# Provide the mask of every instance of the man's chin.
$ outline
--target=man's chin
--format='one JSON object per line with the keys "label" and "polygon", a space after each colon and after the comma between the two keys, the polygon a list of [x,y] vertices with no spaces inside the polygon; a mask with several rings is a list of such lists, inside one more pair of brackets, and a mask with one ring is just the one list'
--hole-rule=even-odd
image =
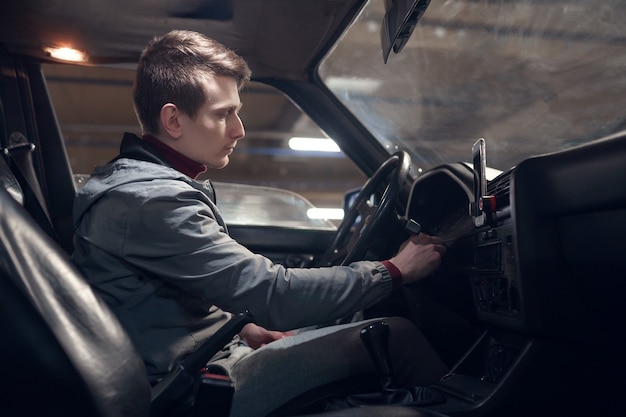
{"label": "man's chin", "polygon": [[228,165],[229,161],[229,157],[227,155],[226,157],[219,161],[211,161],[211,163],[206,164],[208,168],[216,170],[219,170],[224,168]]}

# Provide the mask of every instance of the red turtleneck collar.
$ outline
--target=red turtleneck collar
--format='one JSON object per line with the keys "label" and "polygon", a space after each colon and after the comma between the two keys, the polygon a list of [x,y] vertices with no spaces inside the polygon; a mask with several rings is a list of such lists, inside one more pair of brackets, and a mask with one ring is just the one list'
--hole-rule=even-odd
{"label": "red turtleneck collar", "polygon": [[158,139],[150,135],[143,135],[142,139],[154,147],[159,153],[173,168],[190,177],[196,179],[202,173],[206,172],[207,168],[206,165],[200,164],[194,161],[170,147]]}

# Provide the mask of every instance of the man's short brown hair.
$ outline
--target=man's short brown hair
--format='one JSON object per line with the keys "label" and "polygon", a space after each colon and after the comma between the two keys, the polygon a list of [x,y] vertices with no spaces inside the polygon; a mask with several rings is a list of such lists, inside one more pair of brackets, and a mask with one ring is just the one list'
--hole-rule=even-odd
{"label": "man's short brown hair", "polygon": [[159,118],[161,109],[166,103],[172,103],[191,118],[195,118],[200,107],[209,99],[201,83],[206,76],[229,76],[235,78],[240,90],[246,81],[250,79],[250,70],[243,58],[220,43],[197,32],[181,30],[174,30],[162,36],[154,37],[143,51],[138,64],[133,91],[135,111],[144,134],[158,134],[160,130]]}

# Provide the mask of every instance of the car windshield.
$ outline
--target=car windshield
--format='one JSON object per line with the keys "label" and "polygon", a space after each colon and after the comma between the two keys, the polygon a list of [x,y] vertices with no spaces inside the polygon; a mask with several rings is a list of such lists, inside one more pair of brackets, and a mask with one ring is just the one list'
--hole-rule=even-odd
{"label": "car windshield", "polygon": [[587,142],[626,128],[626,9],[622,0],[599,1],[481,0],[432,1],[403,50],[398,54],[391,53],[387,63],[383,62],[379,30],[385,12],[384,1],[372,0],[365,7],[349,29],[322,62],[319,69],[322,80],[390,153],[398,149],[409,150],[416,168],[426,169],[443,163],[469,160],[471,144],[482,136],[487,142],[488,166],[505,171],[527,157],[563,149]]}

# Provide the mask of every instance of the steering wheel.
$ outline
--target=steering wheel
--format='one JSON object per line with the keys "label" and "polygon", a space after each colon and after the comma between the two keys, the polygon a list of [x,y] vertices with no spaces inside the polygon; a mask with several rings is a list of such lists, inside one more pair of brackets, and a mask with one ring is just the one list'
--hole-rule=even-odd
{"label": "steering wheel", "polygon": [[[388,158],[366,182],[345,215],[343,220],[336,233],[332,242],[321,259],[321,266],[346,265],[357,260],[361,260],[365,254],[373,237],[379,231],[381,226],[391,220],[395,212],[394,208],[400,191],[401,185],[407,178],[411,164],[410,157],[406,151],[399,151]],[[384,187],[384,191],[379,202],[373,204],[371,199],[372,193]]]}

